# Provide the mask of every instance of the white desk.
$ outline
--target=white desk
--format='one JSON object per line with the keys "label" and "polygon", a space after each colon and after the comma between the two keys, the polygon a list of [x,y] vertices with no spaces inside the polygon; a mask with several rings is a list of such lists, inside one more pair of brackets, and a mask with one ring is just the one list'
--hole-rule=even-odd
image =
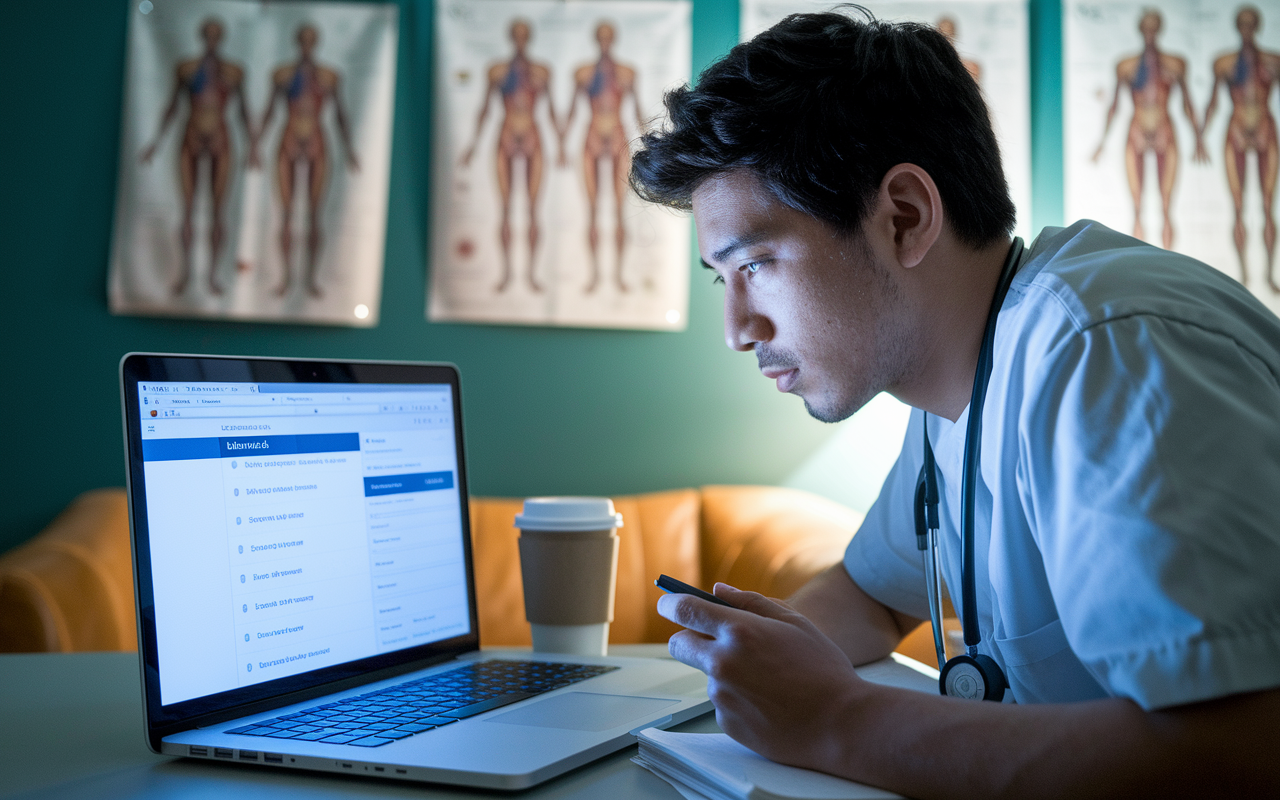
{"label": "white desk", "polygon": [[[89,799],[130,798],[269,800],[372,797],[453,798],[514,797],[534,799],[585,800],[636,798],[659,800],[680,800],[680,796],[664,782],[630,762],[634,746],[527,791],[513,794],[181,759],[150,754],[144,740],[137,656],[132,653],[0,655],[0,797]],[[635,645],[613,648],[615,654],[633,656],[665,656],[666,645]],[[711,714],[681,725],[678,730],[719,731]]]}
{"label": "white desk", "polygon": [[[150,753],[144,741],[137,655],[129,653],[0,655],[0,797],[106,800],[112,798],[278,800],[379,797],[428,798],[518,798],[533,800],[681,800],[680,795],[658,778],[630,762],[634,746],[524,792],[510,793],[456,788],[165,757]],[[867,679],[935,692],[936,683],[911,669],[886,661],[858,669]],[[632,645],[613,648],[613,654],[631,656],[666,656],[666,645]],[[718,732],[713,715],[709,714],[676,727],[682,731]]]}

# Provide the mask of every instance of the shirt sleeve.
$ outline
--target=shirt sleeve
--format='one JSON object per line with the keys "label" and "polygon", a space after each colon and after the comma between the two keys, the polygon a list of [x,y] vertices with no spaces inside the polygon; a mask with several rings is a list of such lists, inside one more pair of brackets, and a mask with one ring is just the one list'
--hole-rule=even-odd
{"label": "shirt sleeve", "polygon": [[846,549],[844,566],[851,579],[872,598],[897,611],[921,619],[929,617],[921,553],[916,546],[914,523],[914,498],[916,483],[923,459],[922,412],[913,408],[899,456],[862,524]]}
{"label": "shirt sleeve", "polygon": [[1152,709],[1280,686],[1280,512],[1280,395],[1274,359],[1249,351],[1233,338],[1190,323],[1137,315],[1097,324],[1063,341],[1027,383],[1030,392],[1021,412],[1018,479],[1066,637],[1077,657],[1110,692]]}

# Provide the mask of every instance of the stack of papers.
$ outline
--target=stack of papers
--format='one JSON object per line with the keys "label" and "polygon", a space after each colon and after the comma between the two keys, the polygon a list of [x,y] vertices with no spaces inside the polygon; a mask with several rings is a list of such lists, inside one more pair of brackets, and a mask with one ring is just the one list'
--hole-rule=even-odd
{"label": "stack of papers", "polygon": [[903,797],[897,794],[818,772],[778,764],[760,756],[723,734],[678,733],[649,728],[638,733],[639,751],[633,761],[667,781],[688,800],[855,800]]}
{"label": "stack of papers", "polygon": [[[723,734],[673,732],[649,728],[636,733],[640,749],[633,761],[667,781],[688,800],[855,800],[903,797],[897,794],[822,773],[778,764],[762,757]],[[937,692],[937,671],[894,653],[893,658],[858,668],[857,673],[864,679],[883,684],[929,692]]]}

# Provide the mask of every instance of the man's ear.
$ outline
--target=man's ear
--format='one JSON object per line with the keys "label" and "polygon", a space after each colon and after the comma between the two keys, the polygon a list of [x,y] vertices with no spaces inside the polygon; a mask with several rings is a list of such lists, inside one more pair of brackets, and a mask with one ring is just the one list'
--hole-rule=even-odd
{"label": "man's ear", "polygon": [[943,207],[936,184],[928,173],[916,165],[904,163],[892,167],[883,178],[878,192],[875,216],[880,218],[881,230],[892,237],[892,245],[896,259],[903,267],[912,268],[922,261],[942,232]]}

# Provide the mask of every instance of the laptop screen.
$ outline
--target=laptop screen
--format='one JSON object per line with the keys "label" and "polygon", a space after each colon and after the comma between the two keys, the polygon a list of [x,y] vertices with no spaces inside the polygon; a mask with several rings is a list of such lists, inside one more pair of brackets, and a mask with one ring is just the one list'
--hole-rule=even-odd
{"label": "laptop screen", "polygon": [[160,704],[167,706],[473,633],[468,581],[455,389],[451,383],[282,382],[142,379],[135,383],[142,484],[146,535]]}

